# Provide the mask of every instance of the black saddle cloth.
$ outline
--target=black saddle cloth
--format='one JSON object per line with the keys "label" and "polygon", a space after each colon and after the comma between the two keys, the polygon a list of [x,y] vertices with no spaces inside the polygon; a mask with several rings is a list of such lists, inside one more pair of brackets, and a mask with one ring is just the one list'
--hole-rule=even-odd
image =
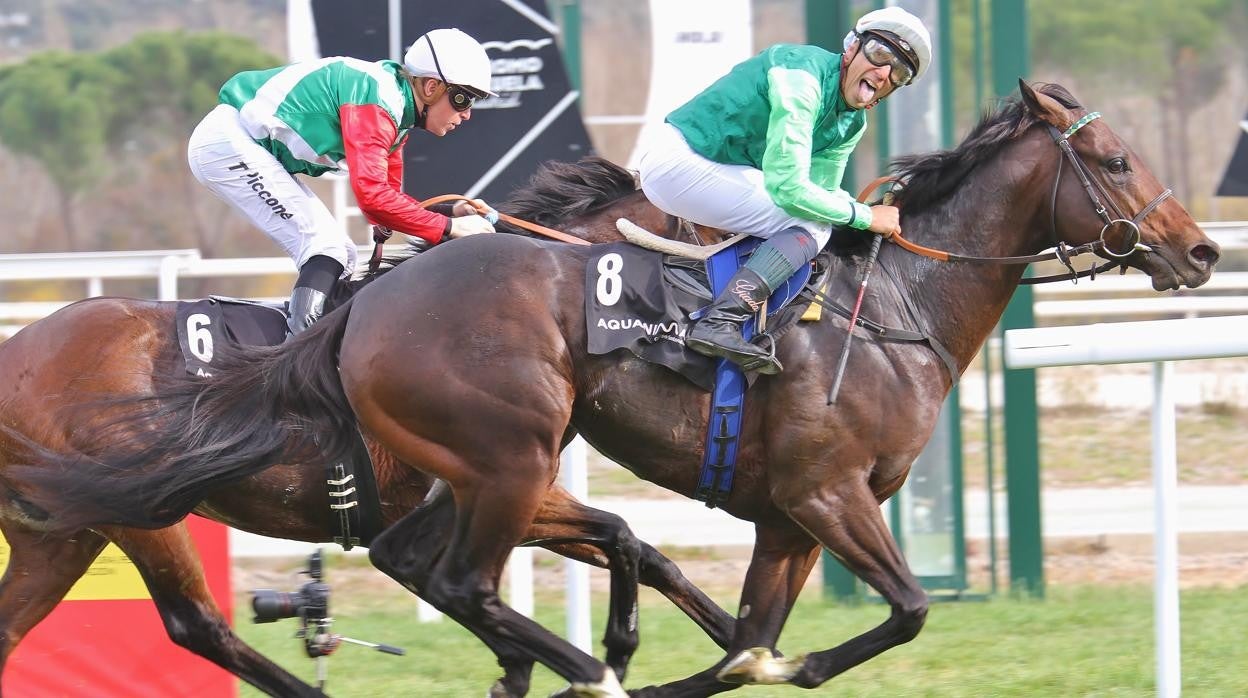
{"label": "black saddle cloth", "polygon": [[211,376],[215,348],[225,343],[249,346],[273,346],[283,342],[288,332],[285,313],[278,307],[244,300],[214,296],[206,299],[178,302],[176,317],[179,340],[186,371],[192,375]]}

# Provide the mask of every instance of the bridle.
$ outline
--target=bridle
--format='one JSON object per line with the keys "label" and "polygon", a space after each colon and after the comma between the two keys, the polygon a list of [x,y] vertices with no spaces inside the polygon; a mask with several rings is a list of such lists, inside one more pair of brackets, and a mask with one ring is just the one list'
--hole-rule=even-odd
{"label": "bridle", "polygon": [[[1076,154],[1069,140],[1079,129],[1102,116],[1100,112],[1089,112],[1073,124],[1064,132],[1060,132],[1051,125],[1045,125],[1065,158],[1059,161],[1051,197],[1050,221],[1052,238],[1057,244],[1057,198],[1061,180],[1063,161],[1069,160],[1097,214],[1104,223],[1099,235],[1095,250],[1118,261],[1138,251],[1151,252],[1152,248],[1140,242],[1141,236],[1139,224],[1162,203],[1172,196],[1172,190],[1167,188],[1151,201],[1132,218],[1128,219],[1117,207],[1102,185],[1091,177],[1090,169]],[[1107,232],[1116,225],[1124,225],[1127,230],[1121,246],[1112,246],[1106,239]]]}
{"label": "bridle", "polygon": [[[1171,189],[1167,188],[1151,201],[1133,217],[1128,219],[1113,203],[1112,198],[1092,176],[1089,168],[1074,151],[1069,140],[1080,128],[1101,117],[1100,112],[1089,112],[1061,133],[1051,125],[1046,126],[1063,156],[1059,160],[1050,202],[1050,232],[1054,250],[1034,255],[998,257],[986,257],[956,254],[919,245],[897,235],[889,236],[888,240],[911,252],[940,261],[956,261],[995,264],[1018,265],[1053,260],[1057,260],[1069,270],[1068,274],[1024,278],[1019,283],[1027,285],[1090,277],[1118,267],[1126,268],[1122,260],[1137,252],[1152,252],[1152,247],[1142,243],[1139,224],[1173,194]],[[1065,160],[1069,160],[1103,225],[1097,240],[1071,247],[1057,237],[1057,199]],[[1103,253],[1110,260],[1081,272],[1074,269],[1070,258],[1087,253]],[[1118,225],[1127,227],[1123,246],[1112,246],[1106,239],[1107,234]],[[858,199],[863,202],[872,190],[889,181],[898,182],[896,177],[883,177],[871,182]]]}

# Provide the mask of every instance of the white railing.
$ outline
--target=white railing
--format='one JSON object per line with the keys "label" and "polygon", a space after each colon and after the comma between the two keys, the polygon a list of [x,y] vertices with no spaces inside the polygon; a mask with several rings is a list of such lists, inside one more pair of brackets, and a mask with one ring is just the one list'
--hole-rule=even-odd
{"label": "white railing", "polygon": [[[0,281],[85,280],[85,297],[102,295],[104,279],[157,279],[159,300],[178,299],[178,281],[183,278],[221,278],[295,273],[294,265],[285,257],[203,259],[196,249],[0,255]],[[1153,292],[1148,278],[1138,274],[1123,276],[1109,274],[1076,284],[1049,284],[1036,287],[1034,313],[1039,319],[1114,317],[1127,318],[1162,314],[1194,316],[1248,312],[1248,272],[1219,272],[1202,288],[1164,294]],[[68,301],[0,302],[0,329],[15,330],[72,302]],[[1226,250],[1248,249],[1248,221],[1202,223],[1202,228]],[[344,192],[342,202],[335,197],[335,208],[343,220],[359,214],[357,208],[346,205]],[[359,246],[361,260],[371,254],[371,246]]]}
{"label": "white railing", "polygon": [[1172,361],[1179,360],[1228,357],[1248,355],[1248,316],[1096,324],[1083,326],[1010,330],[1005,333],[1005,363],[1008,368],[1033,368],[1053,366],[1153,362],[1152,464],[1154,491],[1155,611],[1156,677],[1157,693],[1164,698],[1178,698],[1180,691],[1180,635],[1177,557],[1177,467],[1175,410]]}

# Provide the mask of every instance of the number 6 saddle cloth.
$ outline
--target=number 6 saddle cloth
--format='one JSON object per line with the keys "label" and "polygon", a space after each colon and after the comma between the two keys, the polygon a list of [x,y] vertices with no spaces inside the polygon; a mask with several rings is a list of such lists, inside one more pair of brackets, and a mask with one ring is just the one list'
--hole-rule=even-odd
{"label": "number 6 saddle cloth", "polygon": [[212,376],[212,362],[216,349],[227,343],[248,346],[271,346],[283,343],[287,333],[286,315],[279,305],[270,305],[252,301],[214,296],[202,300],[178,302],[176,314],[179,342],[187,373],[198,376]]}

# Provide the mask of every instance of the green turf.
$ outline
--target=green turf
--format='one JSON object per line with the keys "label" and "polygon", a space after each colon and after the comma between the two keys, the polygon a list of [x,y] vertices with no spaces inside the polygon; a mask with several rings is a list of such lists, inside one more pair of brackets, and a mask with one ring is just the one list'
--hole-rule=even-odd
{"label": "green turf", "polygon": [[[1149,696],[1154,694],[1152,595],[1147,587],[1051,588],[1045,601],[1009,599],[932,605],[925,629],[914,642],[895,649],[825,684],[814,695],[855,697],[938,696]],[[387,592],[378,596],[341,601],[335,630],[345,635],[403,646],[409,654],[396,658],[358,647],[344,647],[330,661],[328,692],[336,696],[418,696],[424,698],[482,696],[499,673],[492,656],[471,635],[450,621],[433,624],[415,623],[415,601]],[[1248,688],[1248,588],[1184,591],[1181,604],[1183,692],[1185,696],[1247,696]],[[647,597],[641,612],[642,643],[625,684],[632,687],[676,679],[711,665],[721,654],[699,630],[665,602]],[[789,621],[779,649],[792,654],[831,647],[882,621],[888,609],[872,602],[852,607],[823,604],[816,594],[805,594]],[[239,619],[238,630],[249,643],[307,680],[314,680],[313,663],[302,656],[300,643],[291,637],[295,621],[256,626]],[[543,697],[566,683],[541,667],[535,670],[532,695]],[[810,695],[793,687],[748,687],[736,694],[755,697]],[[538,620],[558,631],[564,627],[557,601],[548,605],[539,605]],[[602,627],[602,606],[595,607],[595,629]],[[260,695],[245,685],[242,696]]]}

